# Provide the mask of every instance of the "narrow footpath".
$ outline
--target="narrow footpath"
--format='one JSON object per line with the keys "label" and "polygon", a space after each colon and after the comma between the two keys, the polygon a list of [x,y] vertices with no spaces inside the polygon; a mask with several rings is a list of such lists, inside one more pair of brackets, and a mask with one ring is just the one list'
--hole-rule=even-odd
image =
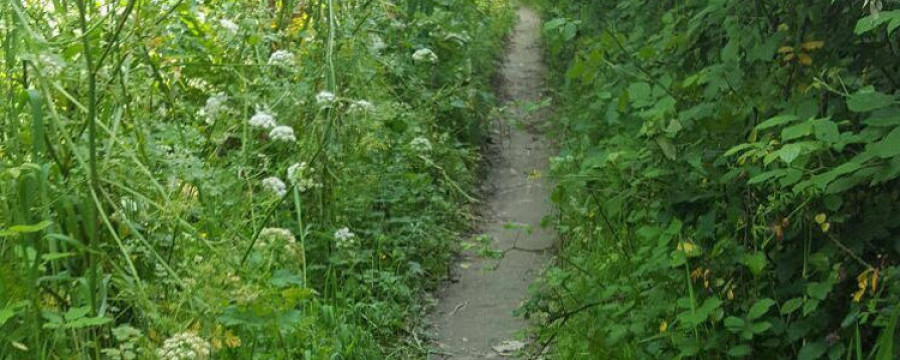
{"label": "narrow footpath", "polygon": [[526,104],[540,100],[544,86],[545,71],[539,40],[540,19],[536,12],[526,7],[520,7],[518,11],[519,20],[512,34],[501,72],[503,80],[500,90],[505,99],[508,115],[494,133],[492,164],[487,180],[488,195],[481,224],[476,229],[494,239],[491,248],[504,252],[501,259],[482,258],[474,254],[474,250],[466,251],[453,272],[455,280],[438,293],[440,301],[432,318],[438,336],[429,360],[461,360],[503,358],[525,345],[518,341],[526,323],[512,314],[528,296],[528,288],[549,258],[555,236],[551,230],[541,228],[540,222],[552,210],[549,198],[550,185],[546,178],[550,146],[540,130],[543,116],[525,111]]}

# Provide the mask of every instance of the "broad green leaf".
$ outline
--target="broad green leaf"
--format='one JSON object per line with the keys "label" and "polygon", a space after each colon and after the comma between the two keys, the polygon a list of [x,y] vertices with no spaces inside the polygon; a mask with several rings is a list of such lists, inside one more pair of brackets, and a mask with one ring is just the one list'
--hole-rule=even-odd
{"label": "broad green leaf", "polygon": [[11,236],[23,233],[32,233],[41,231],[52,225],[53,221],[46,221],[46,220],[39,223],[31,225],[14,225],[9,228],[4,230],[0,230],[0,236]]}
{"label": "broad green leaf", "polygon": [[875,90],[871,85],[860,90],[856,93],[850,96],[847,100],[847,104],[849,109],[854,112],[866,112],[881,109],[895,104],[896,100],[894,96],[882,93]]}
{"label": "broad green leaf", "polygon": [[823,119],[814,121],[814,132],[816,139],[828,143],[834,143],[839,141],[840,137],[839,129],[837,124],[829,119]]}
{"label": "broad green leaf", "polygon": [[779,115],[771,118],[757,125],[756,128],[758,130],[762,130],[791,123],[800,119],[797,116],[788,114],[784,115]]}
{"label": "broad green leaf", "polygon": [[795,311],[801,307],[803,303],[803,299],[799,297],[793,298],[785,302],[782,306],[780,312],[783,315],[789,314]]}
{"label": "broad green leaf", "polygon": [[868,150],[872,152],[873,155],[883,158],[888,158],[900,155],[900,127],[897,127],[886,136],[878,142],[870,145]]}
{"label": "broad green leaf", "polygon": [[765,321],[757,323],[753,323],[750,327],[751,332],[754,334],[760,334],[768,330],[772,327],[772,324],[766,321]]}
{"label": "broad green leaf", "polygon": [[821,300],[825,300],[830,292],[832,288],[833,284],[829,282],[811,282],[807,284],[806,293],[810,296],[815,299]]}
{"label": "broad green leaf", "polygon": [[776,303],[773,299],[765,298],[757,301],[753,304],[748,312],[748,316],[747,316],[749,320],[756,320],[769,311],[769,309]]}
{"label": "broad green leaf", "polygon": [[69,329],[78,329],[82,328],[98,326],[106,324],[112,322],[113,319],[105,317],[92,317],[90,318],[81,318],[72,322],[66,323],[65,327]]}
{"label": "broad green leaf", "polygon": [[762,252],[758,252],[753,254],[744,254],[741,259],[742,264],[748,267],[752,274],[756,276],[760,275],[764,269],[767,263],[765,256]]}
{"label": "broad green leaf", "polygon": [[677,155],[677,151],[672,141],[667,138],[663,136],[658,136],[655,138],[657,143],[663,152],[666,157],[671,160],[675,160]]}
{"label": "broad green leaf", "polygon": [[746,356],[750,354],[752,349],[747,345],[738,345],[728,350],[727,354],[731,357],[742,357]]}
{"label": "broad green leaf", "polygon": [[786,142],[791,140],[810,135],[813,131],[812,126],[812,122],[804,122],[799,124],[788,127],[782,130],[781,135],[781,140]]}
{"label": "broad green leaf", "polygon": [[21,308],[25,307],[29,303],[23,300],[9,305],[2,309],[0,309],[0,326],[2,326],[10,319],[16,315],[17,311]]}
{"label": "broad green leaf", "polygon": [[779,158],[787,164],[789,165],[800,155],[802,148],[801,144],[791,143],[792,144],[787,144],[777,151]]}
{"label": "broad green leaf", "polygon": [[817,360],[821,358],[826,352],[828,348],[826,343],[823,341],[819,341],[815,342],[810,342],[806,343],[800,351],[797,358],[799,360]]}
{"label": "broad green leaf", "polygon": [[724,324],[729,331],[736,332],[742,331],[746,327],[746,322],[742,319],[734,316],[730,316],[724,319]]}

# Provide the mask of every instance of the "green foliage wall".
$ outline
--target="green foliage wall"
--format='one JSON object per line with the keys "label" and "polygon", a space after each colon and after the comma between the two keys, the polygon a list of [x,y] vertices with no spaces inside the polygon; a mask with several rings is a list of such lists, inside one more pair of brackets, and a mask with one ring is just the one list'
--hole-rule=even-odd
{"label": "green foliage wall", "polygon": [[495,101],[490,88],[496,58],[511,17],[506,1],[413,0],[215,1],[12,1],[0,3],[0,264],[0,358],[9,359],[181,359],[180,347],[192,358],[243,359],[348,359],[415,358],[425,351],[420,343],[406,343],[424,309],[424,292],[443,276],[457,234],[467,228],[470,186],[476,177],[480,143]]}
{"label": "green foliage wall", "polygon": [[536,334],[560,359],[621,358],[889,359],[898,357],[897,317],[900,311],[900,98],[897,93],[900,82],[900,15],[897,1],[774,1],[770,0],[596,1],[541,2],[547,16],[544,32],[551,67],[563,70],[555,80],[559,107],[555,125],[562,153],[551,162],[558,185],[552,197],[561,211],[557,223],[562,240],[558,266],[550,270],[525,310],[544,324]]}

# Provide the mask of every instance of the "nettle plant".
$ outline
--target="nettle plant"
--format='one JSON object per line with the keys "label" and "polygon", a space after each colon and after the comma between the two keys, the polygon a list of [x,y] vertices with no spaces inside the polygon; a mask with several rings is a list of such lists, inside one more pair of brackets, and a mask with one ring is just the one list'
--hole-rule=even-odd
{"label": "nettle plant", "polygon": [[588,354],[612,358],[713,358],[888,359],[897,357],[897,320],[900,315],[900,237],[898,177],[900,170],[900,102],[897,92],[898,64],[883,60],[896,58],[898,47],[896,1],[791,2],[722,0],[647,3],[638,1],[601,2],[569,1],[551,5],[543,31],[552,63],[568,70],[557,79],[561,104],[557,126],[562,154],[551,163],[559,183],[552,197],[561,210],[557,223],[563,246],[558,267],[550,270],[526,310],[547,325],[537,331],[541,345],[550,345],[558,358],[582,358]]}
{"label": "nettle plant", "polygon": [[247,2],[183,1],[47,1],[0,3],[2,105],[0,113],[0,258],[7,266],[0,267],[0,358],[78,358],[143,359],[268,358],[295,359],[412,357],[425,350],[401,342],[422,312],[422,292],[439,279],[451,254],[453,238],[464,229],[481,138],[494,102],[489,86],[500,41],[511,19],[505,1],[366,1],[344,0]]}

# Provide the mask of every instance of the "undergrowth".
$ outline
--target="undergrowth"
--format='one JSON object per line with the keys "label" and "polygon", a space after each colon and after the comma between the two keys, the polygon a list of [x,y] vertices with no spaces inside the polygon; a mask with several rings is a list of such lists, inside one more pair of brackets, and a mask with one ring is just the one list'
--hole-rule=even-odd
{"label": "undergrowth", "polygon": [[495,102],[490,85],[503,37],[512,20],[508,3],[501,0],[140,1],[11,1],[0,2],[0,95],[0,353],[3,359],[407,359],[423,356],[424,345],[416,341],[424,294],[445,273],[456,235],[466,229],[479,152]]}
{"label": "undergrowth", "polygon": [[558,263],[544,277],[524,310],[543,325],[536,329],[537,347],[557,359],[725,359],[896,359],[899,354],[897,324],[900,300],[900,106],[899,96],[900,2],[885,0],[792,1],[755,0],[615,1],[564,0],[540,3],[546,16],[543,32],[554,80],[557,116],[552,120],[561,150],[551,165],[557,185],[552,197],[561,212],[556,223],[561,239]]}

